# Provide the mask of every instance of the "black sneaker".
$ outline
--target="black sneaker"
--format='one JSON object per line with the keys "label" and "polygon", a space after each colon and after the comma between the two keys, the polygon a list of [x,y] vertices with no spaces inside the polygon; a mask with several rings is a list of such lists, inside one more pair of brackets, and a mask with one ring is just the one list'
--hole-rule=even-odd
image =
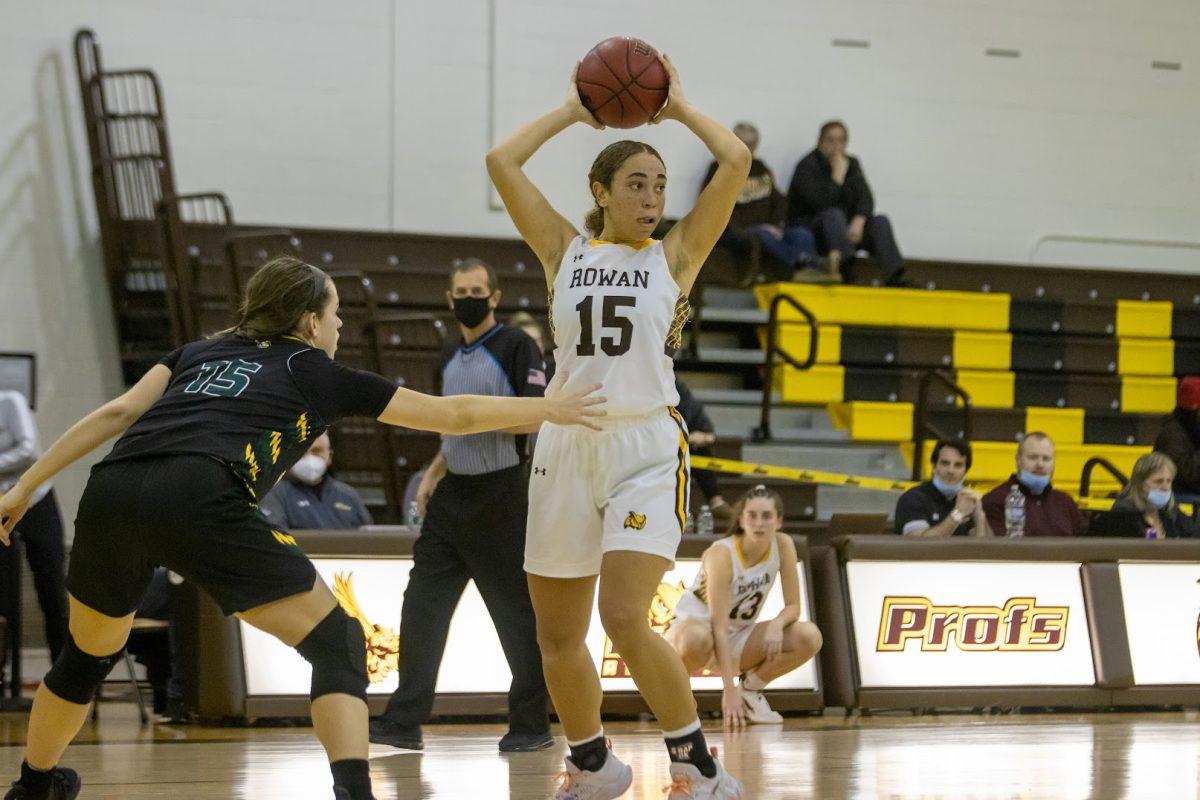
{"label": "black sneaker", "polygon": [[48,790],[42,793],[35,793],[28,789],[18,781],[13,783],[12,787],[4,797],[4,800],[73,800],[79,795],[82,784],[79,776],[73,769],[57,767],[50,771],[50,785]]}
{"label": "black sneaker", "polygon": [[384,744],[403,749],[420,751],[424,748],[421,730],[420,726],[409,726],[397,724],[383,717],[369,720],[369,741],[378,744]]}
{"label": "black sneaker", "polygon": [[528,752],[544,750],[552,747],[554,743],[553,737],[549,731],[538,733],[526,733],[510,731],[499,742],[499,752]]}

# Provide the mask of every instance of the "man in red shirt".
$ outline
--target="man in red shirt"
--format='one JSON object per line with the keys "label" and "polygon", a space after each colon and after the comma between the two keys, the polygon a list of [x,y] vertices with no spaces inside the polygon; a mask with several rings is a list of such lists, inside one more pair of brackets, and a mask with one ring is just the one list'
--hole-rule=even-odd
{"label": "man in red shirt", "polygon": [[999,536],[1006,536],[1005,503],[1013,485],[1017,486],[1024,497],[1025,518],[1024,536],[1080,536],[1086,533],[1086,519],[1072,498],[1064,492],[1054,489],[1051,484],[1055,463],[1055,450],[1053,440],[1043,432],[1029,432],[1018,446],[1016,461],[1017,471],[1009,479],[986,494],[982,501],[984,512],[993,531]]}

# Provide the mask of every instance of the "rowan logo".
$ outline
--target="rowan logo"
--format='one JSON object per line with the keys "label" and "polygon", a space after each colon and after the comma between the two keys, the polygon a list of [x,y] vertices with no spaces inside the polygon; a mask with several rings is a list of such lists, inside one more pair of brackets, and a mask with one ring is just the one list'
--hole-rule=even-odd
{"label": "rowan logo", "polygon": [[926,597],[887,597],[883,601],[877,644],[878,652],[901,652],[907,649],[910,642],[917,642],[922,652],[947,652],[952,642],[958,650],[972,652],[1048,652],[1061,650],[1065,644],[1069,607],[1038,606],[1036,598],[1022,597],[1009,599],[1003,606],[938,606]]}
{"label": "rowan logo", "polygon": [[[675,617],[675,608],[686,590],[683,582],[672,584],[661,581],[647,613],[647,620],[650,628],[661,636],[668,631]],[[600,673],[602,678],[627,678],[631,676],[625,661],[609,638],[605,636]],[[708,675],[707,671],[702,670],[696,675]]]}
{"label": "rowan logo", "polygon": [[370,622],[357,602],[352,584],[353,573],[338,573],[334,574],[333,593],[343,610],[360,624],[366,640],[366,652],[367,672],[370,683],[374,684],[383,681],[389,673],[398,668],[399,638],[395,630]]}
{"label": "rowan logo", "polygon": [[643,530],[646,523],[646,515],[630,511],[627,516],[624,522],[623,529]]}

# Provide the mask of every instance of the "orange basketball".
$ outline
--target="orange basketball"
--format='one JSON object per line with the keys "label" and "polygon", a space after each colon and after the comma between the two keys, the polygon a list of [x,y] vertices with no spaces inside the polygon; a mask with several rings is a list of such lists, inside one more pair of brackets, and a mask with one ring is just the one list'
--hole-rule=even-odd
{"label": "orange basketball", "polygon": [[669,77],[654,47],[639,39],[630,37],[611,37],[594,46],[581,61],[577,75],[578,92],[585,107],[605,126],[624,129],[633,128],[645,124],[653,118],[666,102],[669,88]]}

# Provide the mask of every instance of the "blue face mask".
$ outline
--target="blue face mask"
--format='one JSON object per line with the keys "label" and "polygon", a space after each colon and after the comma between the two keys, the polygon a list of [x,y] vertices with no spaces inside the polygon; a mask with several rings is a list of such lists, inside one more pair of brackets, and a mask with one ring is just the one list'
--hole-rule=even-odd
{"label": "blue face mask", "polygon": [[963,484],[960,482],[956,484],[945,484],[939,477],[935,475],[932,479],[933,484],[945,497],[955,497],[960,491]]}
{"label": "blue face mask", "polygon": [[1050,483],[1050,476],[1036,475],[1022,469],[1019,474],[1019,480],[1028,490],[1034,494],[1041,494]]}
{"label": "blue face mask", "polygon": [[1147,500],[1158,509],[1162,509],[1168,505],[1172,496],[1171,490],[1161,489],[1155,489],[1147,492]]}

